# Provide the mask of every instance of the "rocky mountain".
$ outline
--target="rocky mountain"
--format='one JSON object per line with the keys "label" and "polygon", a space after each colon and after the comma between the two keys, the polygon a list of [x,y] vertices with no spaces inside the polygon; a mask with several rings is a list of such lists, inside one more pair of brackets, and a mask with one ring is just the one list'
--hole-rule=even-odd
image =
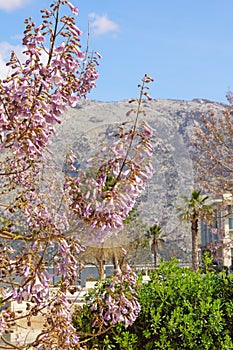
{"label": "rocky mountain", "polygon": [[[143,117],[153,129],[154,133],[153,138],[155,149],[153,160],[155,171],[153,178],[148,184],[148,188],[142,196],[138,204],[138,210],[144,221],[151,225],[156,222],[160,224],[167,236],[167,242],[162,253],[164,257],[174,255],[183,260],[189,259],[191,248],[191,234],[188,226],[180,223],[177,217],[176,209],[182,195],[190,195],[193,186],[193,168],[190,153],[190,141],[194,124],[199,122],[200,116],[208,111],[222,109],[224,105],[201,99],[195,99],[191,101],[167,100],[153,100],[144,103],[144,109],[147,115]],[[77,108],[69,108],[63,117],[63,122],[57,129],[57,136],[51,146],[57,161],[62,170],[64,163],[65,155],[68,145],[72,147],[78,158],[80,166],[96,151],[101,142],[113,136],[119,124],[127,119],[126,112],[132,107],[127,101],[113,102],[88,101],[81,101]]]}

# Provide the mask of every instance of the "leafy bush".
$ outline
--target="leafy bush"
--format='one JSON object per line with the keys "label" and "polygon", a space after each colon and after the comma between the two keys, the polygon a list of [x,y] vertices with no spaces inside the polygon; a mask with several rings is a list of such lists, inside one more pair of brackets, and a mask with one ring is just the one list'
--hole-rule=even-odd
{"label": "leafy bush", "polygon": [[209,349],[214,350],[233,349],[233,343],[231,339],[233,334],[232,302],[233,290],[232,292],[233,280],[231,276],[227,276],[224,272],[220,274],[210,273],[202,274],[201,272],[195,273],[189,269],[179,268],[174,261],[167,263],[163,263],[156,271],[151,274],[151,282],[141,287],[140,295],[141,313],[130,330],[138,336],[139,342],[137,346],[146,350],[163,349],[185,349],[190,350]]}
{"label": "leafy bush", "polygon": [[[126,328],[122,323],[111,327],[105,332],[95,338],[88,349],[92,349],[94,343],[98,345],[97,349],[134,350],[140,349],[149,350],[171,350],[175,349],[184,350],[226,350],[233,349],[233,279],[232,275],[227,275],[224,271],[219,274],[208,272],[204,274],[201,271],[196,273],[186,268],[179,268],[174,260],[168,263],[162,263],[159,268],[151,273],[151,281],[146,284],[142,284],[139,290],[139,299],[141,306],[141,311],[134,324]],[[78,329],[81,330],[87,329],[89,333],[93,332],[92,325],[92,316],[84,306],[82,315],[79,312],[79,320]]]}

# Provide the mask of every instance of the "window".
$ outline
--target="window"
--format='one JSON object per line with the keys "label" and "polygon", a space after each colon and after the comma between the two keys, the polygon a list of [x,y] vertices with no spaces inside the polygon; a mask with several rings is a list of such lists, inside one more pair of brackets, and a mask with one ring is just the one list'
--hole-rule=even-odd
{"label": "window", "polygon": [[233,231],[233,207],[232,205],[228,205],[228,214],[229,214],[228,218],[229,230]]}
{"label": "window", "polygon": [[233,268],[233,248],[231,248],[231,272]]}
{"label": "window", "polygon": [[230,217],[229,220],[229,230],[233,230],[233,217]]}
{"label": "window", "polygon": [[215,208],[214,210],[214,216],[212,224],[212,227],[217,229],[218,227],[218,215],[219,217],[218,212]]}

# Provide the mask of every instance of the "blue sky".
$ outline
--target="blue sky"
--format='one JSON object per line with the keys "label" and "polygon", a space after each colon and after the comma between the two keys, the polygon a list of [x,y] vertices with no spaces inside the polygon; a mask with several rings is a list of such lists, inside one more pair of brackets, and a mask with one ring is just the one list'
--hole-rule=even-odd
{"label": "blue sky", "polygon": [[[91,36],[90,45],[91,49],[96,50],[103,56],[99,69],[100,76],[97,82],[97,87],[88,98],[103,101],[116,101],[137,96],[137,85],[144,73],[151,75],[155,80],[150,89],[150,95],[154,98],[190,100],[194,98],[203,98],[215,101],[226,102],[225,95],[228,89],[233,89],[233,0],[227,0],[118,0],[72,0],[79,9],[79,14],[77,18],[77,24],[84,33],[84,44],[89,20],[91,25]],[[24,17],[32,16],[38,22],[40,8],[48,7],[49,0],[0,0],[0,70],[3,71],[3,61],[6,61],[8,51],[21,44],[19,39],[24,29]]]}

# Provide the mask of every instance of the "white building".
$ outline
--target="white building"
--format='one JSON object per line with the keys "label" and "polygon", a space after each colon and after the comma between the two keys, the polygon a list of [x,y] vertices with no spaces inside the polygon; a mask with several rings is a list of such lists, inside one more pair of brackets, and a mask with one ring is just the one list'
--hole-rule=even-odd
{"label": "white building", "polygon": [[231,194],[226,194],[220,199],[213,199],[211,203],[213,207],[215,215],[211,225],[208,225],[202,222],[201,225],[201,236],[200,247],[202,254],[206,251],[210,251],[214,259],[220,268],[224,266],[229,267],[233,266],[233,199]]}

